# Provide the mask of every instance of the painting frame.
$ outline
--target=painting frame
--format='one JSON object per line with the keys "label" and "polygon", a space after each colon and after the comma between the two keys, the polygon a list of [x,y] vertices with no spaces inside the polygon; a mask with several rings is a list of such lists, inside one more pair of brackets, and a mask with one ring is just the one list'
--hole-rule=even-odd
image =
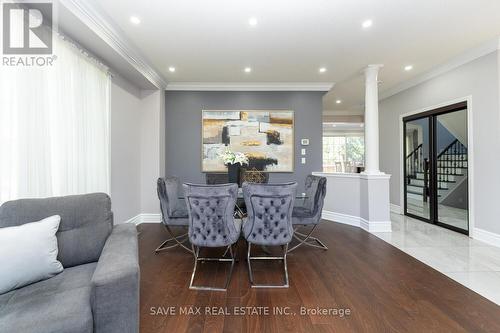
{"label": "painting frame", "polygon": [[200,141],[201,145],[200,154],[200,169],[202,173],[227,173],[227,169],[225,170],[207,170],[204,166],[204,114],[207,112],[251,112],[255,113],[284,112],[289,112],[291,116],[292,123],[291,128],[291,142],[292,140],[291,149],[291,165],[290,169],[284,170],[263,170],[263,172],[270,173],[294,173],[295,171],[295,111],[288,109],[259,109],[261,110],[253,109],[202,109],[200,113],[201,122],[200,131]]}

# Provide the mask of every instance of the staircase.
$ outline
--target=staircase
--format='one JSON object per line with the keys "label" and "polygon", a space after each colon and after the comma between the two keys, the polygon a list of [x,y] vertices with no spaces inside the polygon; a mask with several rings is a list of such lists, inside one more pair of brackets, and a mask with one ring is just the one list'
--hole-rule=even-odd
{"label": "staircase", "polygon": [[[460,183],[466,179],[468,166],[467,155],[467,148],[457,139],[456,139],[440,152],[437,158],[438,198],[438,203],[444,200]],[[415,149],[406,157],[407,183],[407,198],[426,202],[428,197],[422,195],[429,192],[430,167],[428,159],[423,157],[423,148],[421,144]]]}

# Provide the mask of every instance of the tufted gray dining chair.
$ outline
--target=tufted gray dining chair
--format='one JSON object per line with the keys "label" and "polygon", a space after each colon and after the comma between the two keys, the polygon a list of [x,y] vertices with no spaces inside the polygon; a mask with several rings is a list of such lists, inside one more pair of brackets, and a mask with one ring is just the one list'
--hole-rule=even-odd
{"label": "tufted gray dining chair", "polygon": [[[328,250],[328,247],[321,241],[317,238],[311,236],[313,232],[321,221],[321,217],[324,201],[326,194],[326,177],[308,175],[306,178],[305,185],[306,197],[301,205],[294,205],[292,217],[294,229],[294,238],[300,242],[287,251],[290,252],[303,245],[319,248],[324,250]],[[302,227],[312,227],[307,233],[299,233],[298,229]]]}
{"label": "tufted gray dining chair", "polygon": [[[276,184],[262,184],[244,183],[242,187],[247,210],[248,217],[243,226],[243,234],[248,243],[247,254],[247,261],[251,286],[257,288],[288,288],[289,284],[287,264],[287,255],[288,245],[293,236],[292,217],[292,211],[295,198],[297,183]],[[251,263],[252,260],[282,260],[284,267],[284,285],[264,285],[255,283]],[[254,257],[251,256],[251,244],[267,246],[281,246],[283,250],[283,256],[275,257],[264,256]]]}
{"label": "tufted gray dining chair", "polygon": [[[238,184],[206,185],[184,184],[185,198],[186,204],[188,208],[189,222],[189,229],[188,234],[191,242],[194,255],[194,265],[189,288],[199,290],[226,291],[230,281],[235,262],[235,257],[232,246],[238,241],[241,231],[241,220],[234,220],[234,210],[238,192]],[[196,286],[193,284],[197,267],[198,261],[211,261],[230,262],[231,266],[226,281],[224,288],[217,288],[205,286]],[[200,257],[200,247],[225,247],[230,254],[231,258],[212,258]]]}
{"label": "tufted gray dining chair", "polygon": [[168,176],[164,178],[158,178],[157,183],[157,193],[160,201],[160,205],[162,216],[162,223],[171,237],[163,242],[155,250],[155,254],[161,251],[180,246],[189,252],[193,251],[183,243],[189,238],[187,232],[186,232],[176,237],[172,231],[171,227],[182,227],[187,228],[189,224],[187,208],[184,200],[179,200],[179,192],[180,184],[178,178],[173,176]]}

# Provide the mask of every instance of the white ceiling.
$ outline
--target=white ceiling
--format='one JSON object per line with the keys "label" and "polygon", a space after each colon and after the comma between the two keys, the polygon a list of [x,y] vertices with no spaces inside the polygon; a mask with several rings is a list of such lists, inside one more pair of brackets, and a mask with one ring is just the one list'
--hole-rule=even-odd
{"label": "white ceiling", "polygon": [[[87,0],[106,13],[159,72],[170,82],[336,82],[335,88],[325,96],[325,110],[341,110],[358,109],[363,104],[364,94],[362,70],[368,63],[381,63],[385,65],[379,77],[381,93],[432,68],[469,49],[500,35],[500,0],[265,0],[187,0],[179,1],[163,0]],[[364,30],[360,24],[367,19],[373,20],[373,27]],[[140,25],[134,25],[129,21],[132,14],[142,19]],[[250,16],[258,19],[258,26],[252,27],[247,23]],[[407,73],[402,67],[411,63],[415,68]],[[242,71],[247,65],[253,69],[249,75]],[[176,66],[175,74],[168,71],[168,66]],[[317,70],[326,66],[327,72],[320,74]],[[342,104],[336,104],[335,99],[342,99]]]}

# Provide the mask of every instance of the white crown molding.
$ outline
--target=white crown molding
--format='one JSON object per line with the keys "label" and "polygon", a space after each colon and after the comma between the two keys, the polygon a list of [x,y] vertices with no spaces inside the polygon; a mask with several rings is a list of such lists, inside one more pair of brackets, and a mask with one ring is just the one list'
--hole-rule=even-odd
{"label": "white crown molding", "polygon": [[107,17],[87,1],[81,0],[61,0],[60,2],[86,25],[90,29],[96,34],[148,80],[159,89],[163,89],[167,86],[167,82],[162,75],[157,72],[118,29],[111,24],[111,19]]}
{"label": "white crown molding", "polygon": [[230,82],[170,82],[165,89],[168,91],[321,91],[326,92],[332,89],[334,82],[321,82],[317,83],[313,82],[294,82],[290,83],[286,82],[256,82],[252,83]]}
{"label": "white crown molding", "polygon": [[385,99],[394,95],[445,73],[463,65],[500,49],[500,38],[496,38],[469,50],[451,59],[447,62],[431,69],[431,70],[399,84],[385,91],[381,92],[379,96],[380,100]]}

